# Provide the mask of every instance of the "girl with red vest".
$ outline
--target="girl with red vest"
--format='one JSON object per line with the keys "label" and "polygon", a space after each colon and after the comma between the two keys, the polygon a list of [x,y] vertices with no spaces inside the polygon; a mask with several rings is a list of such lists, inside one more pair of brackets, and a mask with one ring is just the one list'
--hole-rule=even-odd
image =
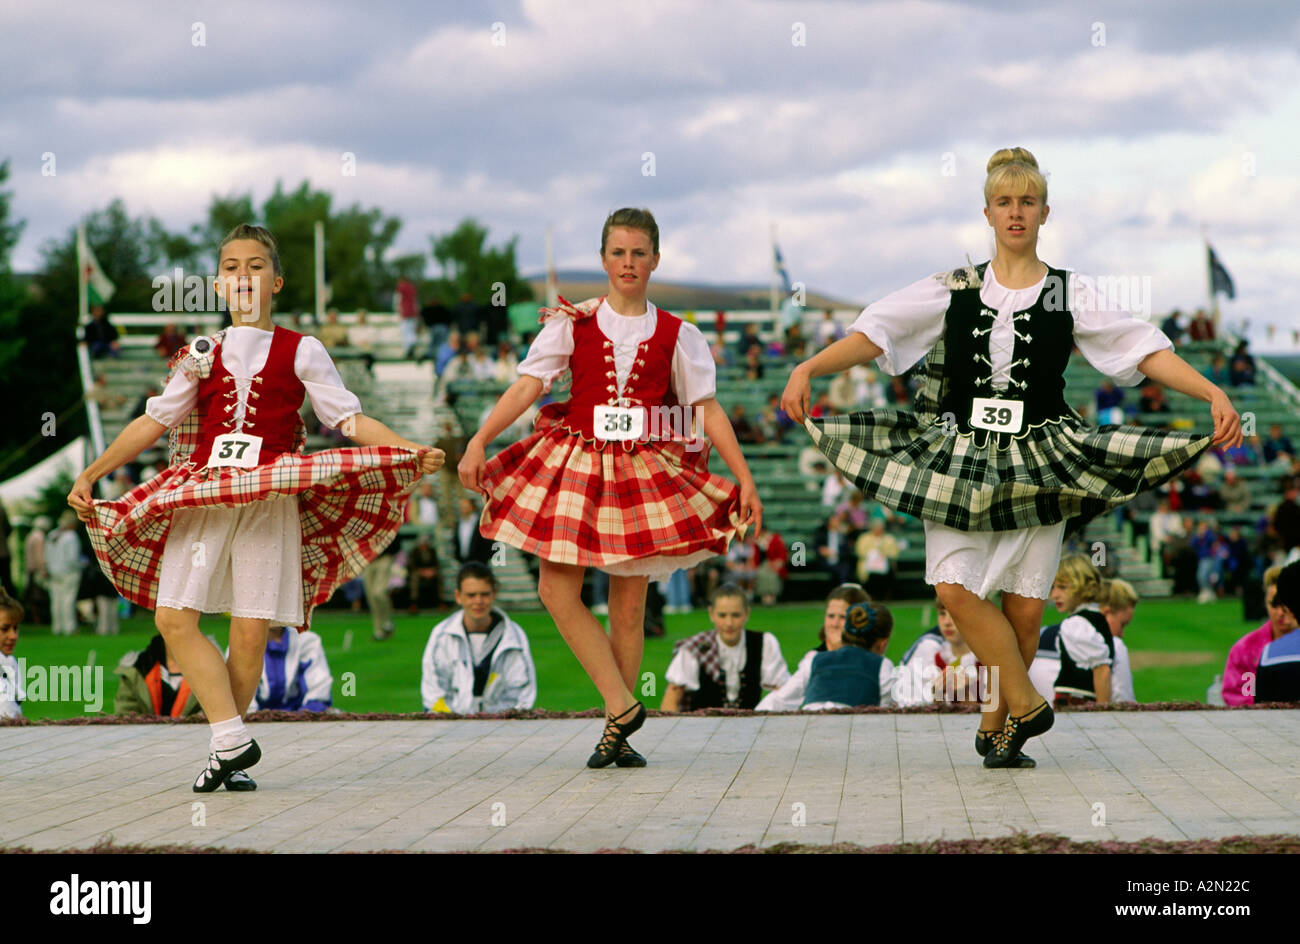
{"label": "girl with red vest", "polygon": [[[176,353],[166,388],[77,479],[67,499],[86,525],[102,569],[127,600],[156,611],[156,624],[212,725],[208,764],[192,786],[196,792],[211,792],[262,756],[242,720],[260,679],[270,622],[306,628],[311,610],[357,573],[391,541],[402,522],[408,494],[422,474],[435,472],[445,461],[442,451],[410,442],[363,413],[319,341],[271,324],[272,299],[284,284],[275,239],[264,227],[237,226],[218,248],[219,286],[234,324],[211,338],[199,338]],[[150,447],[170,428],[170,466],[115,501],[92,501],[92,485]],[[302,455],[305,432],[298,413],[305,396],[325,425],[342,428],[359,447]],[[199,613],[232,613],[228,660],[199,630]]]}
{"label": "girl with red vest", "polygon": [[[521,376],[501,398],[467,448],[458,470],[463,484],[486,495],[480,526],[483,535],[541,557],[539,594],[558,629],[602,695],[607,719],[603,736],[587,764],[592,767],[646,765],[626,739],[644,723],[645,709],[632,693],[640,673],[647,582],[725,552],[732,538],[761,523],[762,504],[727,417],[715,397],[715,370],[707,343],[697,328],[646,301],[647,283],[659,260],[659,229],[648,210],[622,209],[610,215],[602,230],[601,263],[610,280],[605,298],[543,310],[543,327],[518,369]],[[536,432],[486,461],[485,448],[566,371],[572,374],[570,400],[546,405],[535,420]],[[609,636],[580,599],[586,567],[597,567],[610,575]],[[693,425],[713,442],[740,486],[707,472],[707,448],[692,431]]]}

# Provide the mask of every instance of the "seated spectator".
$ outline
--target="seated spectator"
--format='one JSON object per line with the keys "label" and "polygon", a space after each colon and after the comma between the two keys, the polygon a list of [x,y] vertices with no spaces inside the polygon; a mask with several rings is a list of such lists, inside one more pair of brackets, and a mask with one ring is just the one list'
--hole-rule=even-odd
{"label": "seated spectator", "polygon": [[95,402],[101,410],[116,410],[125,405],[126,398],[110,389],[105,375],[99,373],[94,376],[92,388],[84,394],[86,400]]}
{"label": "seated spectator", "polygon": [[421,694],[426,711],[459,714],[496,713],[533,708],[537,693],[537,675],[525,632],[495,604],[497,581],[490,568],[475,561],[463,565],[457,575],[456,603],[460,609],[434,627],[424,651]]}
{"label": "seated spectator", "polygon": [[24,616],[22,604],[0,589],[0,719],[23,718],[21,704],[25,698],[24,683],[18,662],[14,654],[19,635],[19,629]]}
{"label": "seated spectator", "polygon": [[743,365],[746,379],[753,382],[762,381],[764,374],[764,366],[761,353],[757,348],[751,347],[747,353]]}
{"label": "seated spectator", "polygon": [[313,631],[298,632],[281,625],[269,626],[262,676],[248,711],[268,710],[321,712],[332,708],[332,679],[321,637]]}
{"label": "seated spectator", "polygon": [[754,709],[758,704],[764,691],[778,688],[788,680],[789,672],[776,637],[770,633],[749,630],[746,625],[750,612],[748,599],[743,590],[732,584],[723,584],[712,593],[708,610],[713,629],[677,642],[665,677],[668,684],[660,707],[662,711],[671,712],[709,708],[731,708]]}
{"label": "seated spectator", "polygon": [[842,413],[850,412],[858,405],[857,394],[858,384],[849,371],[843,371],[835,375],[831,381],[827,395],[830,406]]}
{"label": "seated spectator", "polygon": [[114,714],[135,714],[165,716],[175,718],[191,716],[202,711],[197,698],[191,691],[173,654],[160,633],[155,633],[143,651],[126,653],[113,672],[120,678],[114,704]]}
{"label": "seated spectator", "polygon": [[1249,543],[1242,533],[1240,524],[1232,524],[1223,539],[1227,552],[1224,562],[1223,573],[1223,589],[1230,594],[1236,594],[1251,571],[1253,563],[1253,557]]}
{"label": "seated spectator", "polygon": [[1212,358],[1210,367],[1204,372],[1204,376],[1217,386],[1224,387],[1229,386],[1230,377],[1225,357],[1217,352]]}
{"label": "seated spectator", "polygon": [[1295,451],[1289,438],[1284,435],[1280,424],[1272,424],[1270,428],[1269,437],[1263,444],[1263,461],[1268,464],[1283,463],[1289,468],[1292,459],[1295,455]]}
{"label": "seated spectator", "polygon": [[1186,332],[1183,326],[1181,313],[1178,309],[1174,309],[1170,313],[1161,323],[1161,331],[1169,338],[1172,343],[1176,345],[1180,343]]}
{"label": "seated spectator", "polygon": [[1132,617],[1139,598],[1131,584],[1121,579],[1115,579],[1103,583],[1101,613],[1106,619],[1111,632],[1115,652],[1111,676],[1111,703],[1136,703],[1130,658],[1123,634]]}
{"label": "seated spectator", "polygon": [[105,357],[120,358],[119,334],[116,328],[109,320],[102,305],[94,305],[91,310],[92,320],[84,326],[83,333],[91,358],[96,359]]}
{"label": "seated spectator", "polygon": [[167,323],[163,328],[156,340],[154,347],[163,358],[169,360],[187,342],[184,334],[180,332],[174,323]]}
{"label": "seated spectator", "polygon": [[408,585],[410,593],[408,610],[412,614],[417,614],[421,608],[442,608],[439,581],[439,564],[437,552],[428,533],[422,533],[408,555],[407,563],[408,571]]}
{"label": "seated spectator", "polygon": [[746,417],[744,406],[737,403],[733,408],[730,417],[730,421],[738,443],[753,444],[759,441],[758,433]]}
{"label": "seated spectator", "polygon": [[718,337],[710,346],[710,352],[716,366],[729,366],[731,362],[730,353],[720,333]]}
{"label": "seated spectator", "polygon": [[974,704],[985,700],[981,695],[987,683],[977,658],[964,639],[942,601],[936,598],[937,626],[923,634],[904,655],[893,688],[893,702],[900,707],[920,706],[937,702]]}
{"label": "seated spectator", "polygon": [[820,477],[829,473],[831,466],[824,454],[816,446],[809,444],[802,449],[799,454],[798,465],[799,473],[806,478]]}
{"label": "seated spectator", "polygon": [[755,593],[763,605],[774,605],[782,594],[784,582],[788,576],[788,554],[786,546],[779,534],[764,528],[755,535],[760,557],[760,561],[755,577]]}
{"label": "seated spectator", "polygon": [[1138,413],[1143,414],[1170,413],[1170,408],[1165,399],[1164,387],[1155,381],[1150,381],[1141,388],[1138,409]]}
{"label": "seated spectator", "polygon": [[1253,357],[1248,352],[1248,342],[1243,339],[1238,344],[1229,363],[1229,382],[1231,386],[1253,386],[1256,382],[1256,367]]}
{"label": "seated spectator", "polygon": [[1260,457],[1252,439],[1257,437],[1244,438],[1241,444],[1236,446],[1219,446],[1212,451],[1218,457],[1223,468],[1247,466],[1253,467],[1259,463]]}
{"label": "seated spectator", "polygon": [[359,309],[356,313],[356,323],[347,328],[347,344],[352,347],[367,354],[374,351],[378,336],[376,327],[368,322],[368,312],[364,309]]}
{"label": "seated spectator", "polygon": [[849,493],[846,500],[837,507],[836,511],[844,514],[849,524],[856,532],[867,528],[869,521],[869,515],[865,503],[865,498],[861,491],[855,489]]}
{"label": "seated spectator", "polygon": [[330,349],[347,346],[349,341],[349,334],[347,326],[339,323],[339,311],[335,308],[330,308],[326,313],[326,323],[317,330],[317,337],[325,347]]}
{"label": "seated spectator", "polygon": [[726,555],[726,568],[728,581],[739,585],[747,594],[752,591],[757,572],[759,560],[759,553],[754,533],[750,531],[744,537],[732,541]]}
{"label": "seated spectator", "polygon": [[1269,526],[1277,538],[1283,554],[1288,554],[1293,547],[1300,546],[1300,504],[1296,503],[1300,495],[1300,481],[1293,477],[1287,477],[1282,483],[1283,499],[1271,510],[1269,518]]}
{"label": "seated spectator", "polygon": [[474,379],[483,382],[493,382],[496,378],[496,365],[486,349],[481,346],[477,346],[473,349],[469,360],[471,373]]}
{"label": "seated spectator", "polygon": [[518,358],[508,340],[502,340],[498,342],[494,367],[494,371],[492,379],[498,383],[508,385],[518,379],[517,374]]}
{"label": "seated spectator", "polygon": [[1108,622],[1100,611],[1102,584],[1101,575],[1085,556],[1072,555],[1062,560],[1051,591],[1051,599],[1058,611],[1066,615],[1057,634],[1057,650],[1061,665],[1054,688],[1058,705],[1085,703],[1108,704],[1112,695],[1112,668],[1114,661],[1114,644]]}
{"label": "seated spectator", "polygon": [[784,345],[785,355],[796,360],[801,360],[807,358],[807,343],[801,332],[799,325],[795,323],[785,329],[785,341]]}
{"label": "seated spectator", "polygon": [[1097,425],[1118,425],[1123,423],[1124,419],[1123,405],[1124,401],[1124,392],[1117,388],[1112,380],[1104,378],[1095,394],[1096,419]]}
{"label": "seated spectator", "polygon": [[1192,319],[1188,327],[1189,339],[1194,342],[1207,341],[1214,341],[1216,337],[1215,325],[1203,309],[1198,309]]}
{"label": "seated spectator", "polygon": [[871,601],[867,593],[857,583],[844,583],[832,590],[827,599],[821,628],[819,632],[820,644],[802,656],[796,671],[782,686],[766,695],[756,707],[757,711],[797,711],[803,703],[812,663],[817,654],[838,649],[843,645],[843,627],[849,609],[853,604]]}
{"label": "seated spectator", "polygon": [[439,521],[438,506],[432,481],[425,480],[421,482],[416,491],[411,498],[407,516],[407,520],[426,528],[435,528]]}
{"label": "seated spectator", "polygon": [[[1300,633],[1292,631],[1266,643],[1259,659],[1255,703],[1300,701]],[[1300,607],[1300,562],[1294,562],[1282,568],[1278,576],[1275,589],[1274,609],[1289,626],[1296,627],[1296,614]]]}
{"label": "seated spectator", "polygon": [[889,598],[892,594],[896,564],[902,545],[893,535],[886,533],[884,520],[878,518],[871,521],[870,529],[860,534],[856,541],[855,552],[857,559],[857,577],[874,599]]}
{"label": "seated spectator", "polygon": [[1298,625],[1293,610],[1278,598],[1279,580],[1284,568],[1279,565],[1270,568],[1264,573],[1265,603],[1269,618],[1258,628],[1240,638],[1231,648],[1225,664],[1221,691],[1224,703],[1229,706],[1251,705],[1256,703],[1258,692],[1258,671],[1262,653],[1269,644],[1294,631]]}
{"label": "seated spectator", "polygon": [[825,309],[822,321],[818,323],[816,336],[819,347],[824,347],[844,337],[844,327],[835,321],[833,309]]}
{"label": "seated spectator", "polygon": [[736,343],[735,354],[737,360],[744,363],[751,348],[757,348],[761,353],[763,346],[756,323],[750,322],[745,324],[741,336]]}
{"label": "seated spectator", "polygon": [[821,565],[830,573],[832,585],[837,586],[848,584],[854,572],[855,564],[852,537],[852,530],[845,515],[837,511],[831,514],[813,536],[813,543]]}
{"label": "seated spectator", "polygon": [[469,380],[474,379],[474,368],[470,358],[470,352],[462,347],[445,365],[439,372],[438,376],[442,389],[446,390],[446,385],[454,381]]}
{"label": "seated spectator", "polygon": [[761,412],[757,422],[759,442],[764,443],[781,443],[786,429],[781,425],[779,417],[782,412],[778,405],[774,405],[770,399]]}
{"label": "seated spectator", "polygon": [[1217,522],[1202,520],[1197,523],[1196,533],[1191,542],[1192,547],[1197,556],[1197,580],[1200,591],[1197,602],[1208,603],[1215,601],[1222,586],[1224,567],[1228,557],[1228,548],[1217,528]]}
{"label": "seated spectator", "polygon": [[855,402],[863,408],[874,408],[885,407],[888,403],[884,387],[880,382],[875,371],[864,365],[854,365],[848,372],[855,380]]}
{"label": "seated spectator", "polygon": [[883,655],[888,647],[893,625],[893,616],[883,604],[863,602],[848,607],[842,633],[842,646],[838,649],[817,654],[811,661],[806,692],[801,710],[816,711],[887,705],[892,704],[892,688],[895,674],[893,664]]}
{"label": "seated spectator", "polygon": [[447,340],[438,348],[435,361],[435,372],[441,379],[452,359],[463,353],[462,336],[458,330],[453,329],[448,333]]}
{"label": "seated spectator", "polygon": [[816,419],[825,418],[834,415],[834,409],[830,401],[829,393],[824,392],[817,395],[812,404],[808,412],[809,417]]}
{"label": "seated spectator", "polygon": [[486,565],[490,563],[493,551],[493,543],[483,537],[479,528],[481,515],[472,499],[465,497],[459,501],[459,513],[453,539],[453,550],[457,560],[462,564],[472,561]]}
{"label": "seated spectator", "polygon": [[821,496],[821,507],[833,509],[838,506],[842,500],[846,485],[844,477],[836,468],[825,475],[823,482]]}

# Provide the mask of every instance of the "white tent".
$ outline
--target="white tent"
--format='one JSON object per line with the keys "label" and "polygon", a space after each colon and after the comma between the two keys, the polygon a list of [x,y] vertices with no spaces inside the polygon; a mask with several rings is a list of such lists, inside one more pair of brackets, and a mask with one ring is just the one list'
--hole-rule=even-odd
{"label": "white tent", "polygon": [[63,472],[74,478],[85,469],[85,452],[84,437],[79,437],[56,453],[16,476],[0,483],[0,499],[8,508],[13,509],[27,501],[36,499],[42,488]]}

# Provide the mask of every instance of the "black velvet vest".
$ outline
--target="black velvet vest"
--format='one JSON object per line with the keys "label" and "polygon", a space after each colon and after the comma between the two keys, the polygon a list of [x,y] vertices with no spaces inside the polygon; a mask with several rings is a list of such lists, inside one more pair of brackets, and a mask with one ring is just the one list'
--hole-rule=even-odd
{"label": "black velvet vest", "polygon": [[[1071,658],[1064,644],[1058,642],[1061,665],[1055,685],[1057,690],[1067,689],[1092,694],[1095,698],[1095,690],[1092,670],[1079,668]],[[1076,615],[1085,618],[1095,627],[1105,640],[1113,665],[1115,653],[1114,641],[1107,621],[1104,615],[1095,610],[1080,610]]]}
{"label": "black velvet vest", "polygon": [[[973,432],[969,422],[974,397],[1017,399],[1025,402],[1023,432],[1029,427],[1072,415],[1064,399],[1065,371],[1073,346],[1073,319],[1068,307],[1066,271],[1050,268],[1043,289],[1031,308],[1013,313],[1014,343],[1009,385],[1000,392],[993,389],[989,337],[997,312],[982,304],[979,287],[952,290],[944,334],[945,348],[946,392],[939,406],[939,415],[949,414],[962,434]],[[988,262],[976,267],[982,283]]]}
{"label": "black velvet vest", "polygon": [[690,695],[690,709],[715,708],[730,708],[753,709],[762,698],[763,633],[745,629],[744,641],[746,652],[746,663],[740,674],[740,686],[736,703],[728,703],[725,679],[725,672],[721,681],[716,681],[702,670],[699,678],[700,688]]}

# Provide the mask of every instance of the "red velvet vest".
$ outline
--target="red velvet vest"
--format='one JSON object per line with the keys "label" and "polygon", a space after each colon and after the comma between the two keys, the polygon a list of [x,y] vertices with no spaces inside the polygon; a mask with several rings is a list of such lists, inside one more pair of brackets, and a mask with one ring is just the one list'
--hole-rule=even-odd
{"label": "red velvet vest", "polygon": [[671,389],[671,367],[678,335],[682,324],[681,319],[661,309],[657,309],[655,333],[639,346],[620,401],[617,388],[613,343],[600,331],[595,313],[573,323],[574,350],[570,360],[572,382],[570,400],[565,404],[566,426],[588,440],[594,440],[593,409],[600,405],[638,406],[648,408],[663,405],[674,406],[678,403]]}
{"label": "red velvet vest", "polygon": [[[295,418],[303,403],[305,390],[294,369],[297,347],[303,335],[276,325],[266,363],[259,374],[253,378],[242,430],[263,438],[258,464],[264,464],[291,450],[296,426]],[[237,401],[234,377],[224,368],[221,345],[217,345],[213,365],[208,377],[200,380],[197,407],[203,414],[199,443],[189,460],[197,467],[206,467],[214,439],[220,435],[235,432],[234,413]]]}

